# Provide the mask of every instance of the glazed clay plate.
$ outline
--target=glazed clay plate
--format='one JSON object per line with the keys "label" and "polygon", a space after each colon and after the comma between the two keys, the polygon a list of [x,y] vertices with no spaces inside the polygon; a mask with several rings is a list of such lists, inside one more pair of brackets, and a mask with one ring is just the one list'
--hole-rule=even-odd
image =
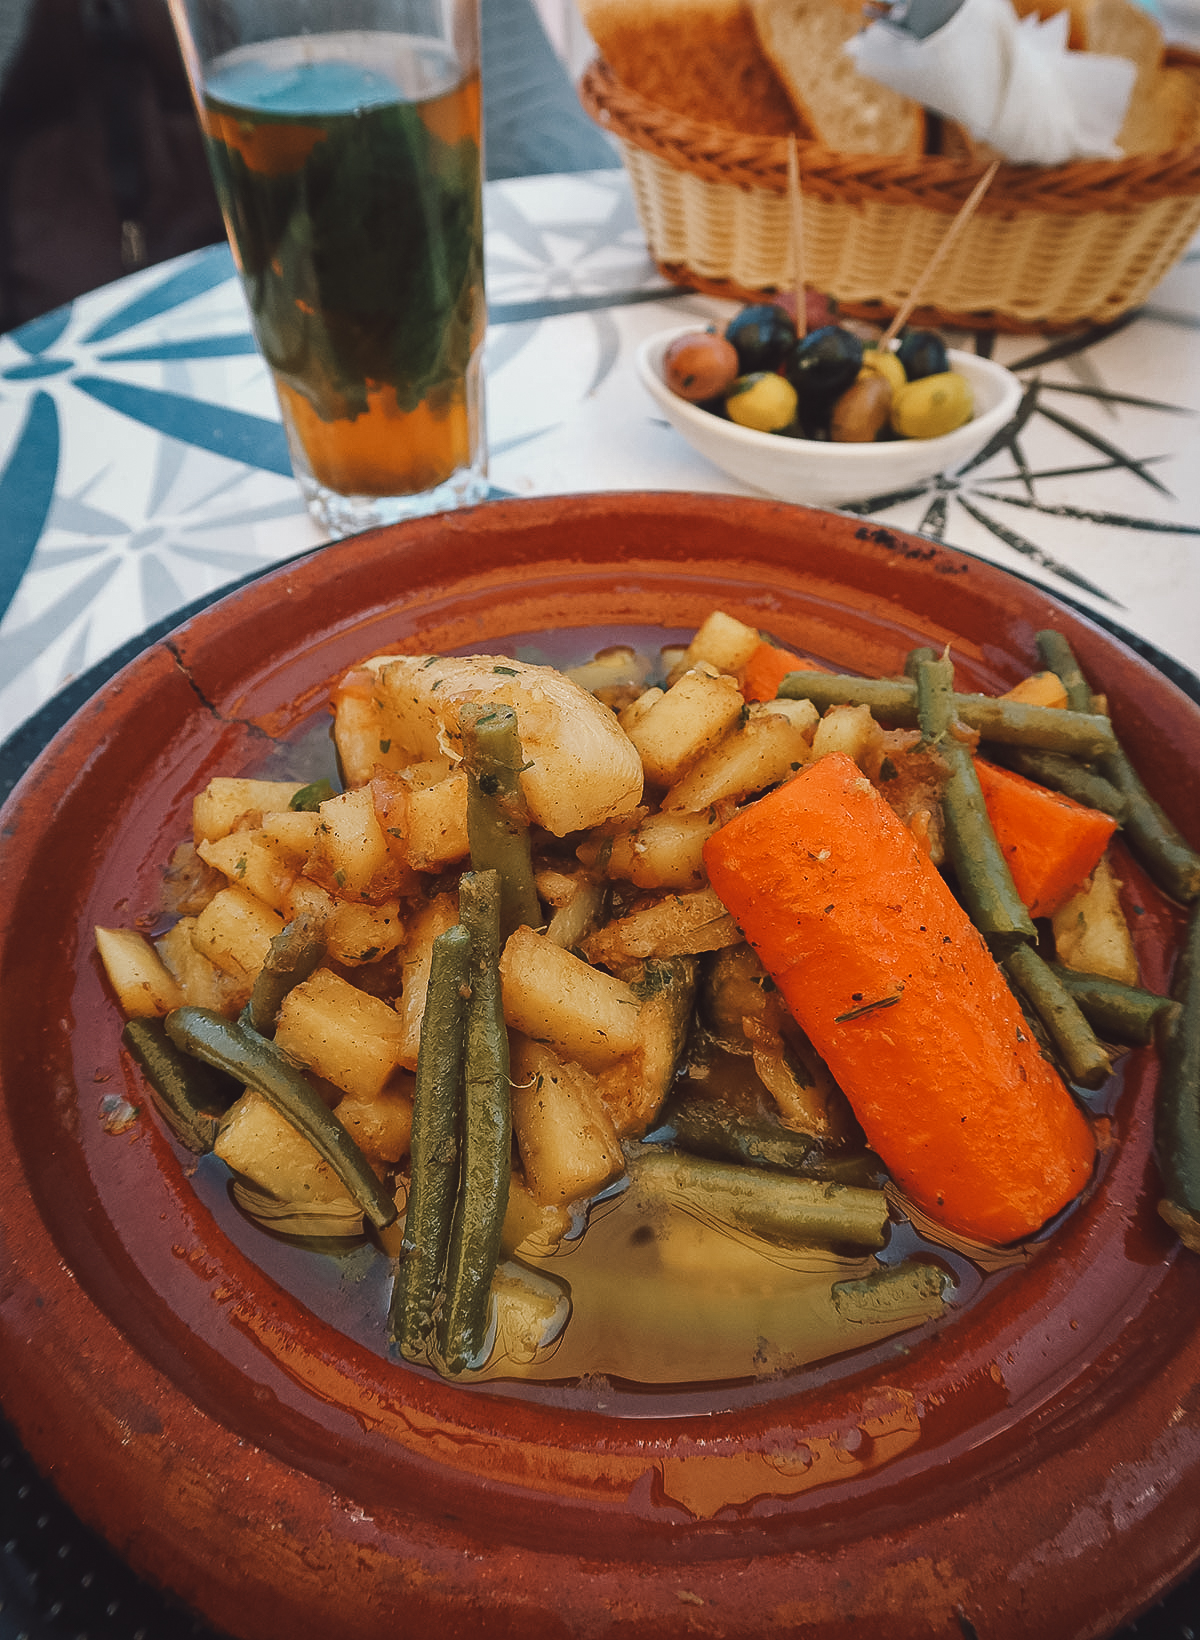
{"label": "glazed clay plate", "polygon": [[[243,1640],[325,1640],[330,1635],[722,1637],[1075,1640],[1104,1635],[1158,1597],[1200,1554],[1200,1259],[1184,1254],[1158,1218],[1150,1149],[1154,1055],[1130,1054],[1099,1183],[1025,1269],[986,1288],[972,1307],[882,1348],[748,1392],[628,1395],[454,1386],[390,1361],[296,1299],[226,1235],[192,1183],[191,1164],[146,1116],[119,1134],[104,1130],[114,1100],[140,1098],[92,948],[92,924],[128,921],[156,904],[160,866],[189,824],[191,794],[213,774],[261,770],[276,742],[321,719],[329,684],[354,662],[387,647],[452,650],[553,629],[692,628],[716,606],[835,666],[894,673],[913,644],[951,642],[965,684],[1000,691],[1036,665],[1034,631],[1052,623],[1067,632],[1153,790],[1185,826],[1200,812],[1200,711],[1150,666],[1041,591],[947,549],[843,516],[716,497],[614,496],[495,504],[347,541],[264,577],[151,648],[67,726],[12,795],[0,840],[0,1349],[3,1403],[34,1458],[76,1510],[143,1575]],[[1146,984],[1165,985],[1164,954],[1182,922],[1127,870]]]}

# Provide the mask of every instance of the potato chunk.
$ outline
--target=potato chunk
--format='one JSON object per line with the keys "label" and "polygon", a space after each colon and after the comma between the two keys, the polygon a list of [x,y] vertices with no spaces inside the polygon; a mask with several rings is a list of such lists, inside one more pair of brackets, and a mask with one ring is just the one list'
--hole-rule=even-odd
{"label": "potato chunk", "polygon": [[535,1201],[548,1205],[566,1204],[589,1197],[624,1171],[624,1158],[615,1129],[601,1101],[593,1078],[578,1065],[566,1065],[549,1047],[517,1034],[511,1044],[511,1069],[513,1084],[513,1125],[527,1183]]}
{"label": "potato chunk", "polygon": [[404,944],[400,995],[396,1010],[402,1028],[397,1053],[398,1064],[415,1071],[417,1065],[422,1024],[434,942],[437,937],[455,925],[458,919],[456,896],[448,893],[440,895],[419,910],[411,920]]}
{"label": "potato chunk", "polygon": [[510,1027],[554,1048],[565,1061],[576,1061],[592,1070],[633,1051],[639,1041],[639,1001],[631,986],[595,968],[527,927],[520,927],[507,940],[500,963],[505,1019]]}
{"label": "potato chunk", "polygon": [[336,1114],[368,1160],[375,1164],[394,1165],[410,1150],[413,1116],[411,1086],[403,1088],[385,1087],[378,1095],[369,1098],[351,1094],[342,1099],[336,1107]]}
{"label": "potato chunk", "polygon": [[136,930],[106,928],[97,926],[95,930],[96,945],[108,979],[127,1018],[161,1017],[184,1001],[181,987],[152,944]]}
{"label": "potato chunk", "polygon": [[197,949],[223,971],[246,983],[252,983],[261,968],[271,941],[285,926],[284,917],[242,887],[231,886],[218,892],[196,919],[191,936]]}
{"label": "potato chunk", "polygon": [[820,719],[813,738],[812,755],[815,759],[836,751],[848,756],[862,768],[872,773],[878,766],[884,732],[866,705],[836,705],[829,708]]}
{"label": "potato chunk", "polygon": [[[721,823],[721,817],[707,810],[702,813],[652,814],[630,831],[621,833],[612,840],[604,867],[606,877],[627,881],[641,888],[683,890],[701,888],[707,880],[702,856],[704,843]],[[598,864],[603,855],[600,845],[589,842],[578,851],[585,864]]]}
{"label": "potato chunk", "polygon": [[281,1005],[275,1039],[282,1051],[348,1094],[370,1098],[378,1095],[396,1064],[404,1026],[393,1008],[381,999],[360,990],[328,969],[320,969],[287,993]]}
{"label": "potato chunk", "polygon": [[230,883],[243,887],[258,899],[281,913],[285,912],[288,896],[297,873],[295,865],[276,850],[262,829],[233,832],[213,841],[200,841],[196,851],[204,862],[222,873]]}
{"label": "potato chunk", "polygon": [[236,1013],[246,998],[247,988],[244,981],[230,976],[197,949],[193,940],[195,917],[181,919],[156,942],[158,951],[164,962],[179,983],[185,1003],[228,1015]]}
{"label": "potato chunk", "polygon": [[738,801],[781,782],[797,771],[811,756],[811,727],[806,727],[807,713],[792,714],[785,709],[794,705],[811,707],[811,703],[774,702],[750,707],[746,719],[694,763],[663,797],[662,810],[668,813],[698,813],[721,801]]}
{"label": "potato chunk", "polygon": [[398,948],[404,941],[405,928],[398,901],[391,900],[379,905],[361,904],[350,901],[337,901],[324,926],[330,958],[352,967],[369,963]]}
{"label": "potato chunk", "polygon": [[405,845],[408,864],[418,871],[436,871],[465,859],[469,852],[467,824],[467,776],[461,769],[434,785],[413,787],[409,794],[406,813]]}
{"label": "potato chunk", "polygon": [[1120,883],[1106,854],[1098,864],[1088,882],[1053,915],[1052,923],[1058,960],[1072,970],[1101,975],[1137,987],[1140,979],[1137,957],[1120,901]]}
{"label": "potato chunk", "polygon": [[314,856],[306,869],[308,874],[340,896],[379,903],[395,893],[396,873],[385,835],[377,817],[370,787],[343,793],[322,803]]}
{"label": "potato chunk", "polygon": [[688,766],[712,746],[738,721],[745,704],[735,678],[694,670],[686,673],[646,710],[626,724],[626,732],[639,753],[647,780],[655,785],[671,787]]}
{"label": "potato chunk", "polygon": [[614,967],[648,958],[664,958],[719,950],[741,942],[742,937],[731,916],[711,887],[690,893],[666,895],[604,926],[584,942],[583,951],[590,961]]}
{"label": "potato chunk", "polygon": [[213,1151],[235,1172],[282,1201],[316,1206],[332,1203],[355,1205],[342,1182],[305,1137],[256,1092],[248,1089],[224,1117]]}
{"label": "potato chunk", "polygon": [[234,830],[245,817],[252,816],[251,825],[259,825],[263,813],[287,809],[294,795],[304,787],[302,782],[282,782],[234,777],[215,777],[193,801],[193,835],[196,842],[216,840]]}
{"label": "potato chunk", "polygon": [[720,611],[713,611],[701,624],[683,656],[680,670],[688,669],[704,663],[725,674],[739,674],[763,641],[758,630]]}

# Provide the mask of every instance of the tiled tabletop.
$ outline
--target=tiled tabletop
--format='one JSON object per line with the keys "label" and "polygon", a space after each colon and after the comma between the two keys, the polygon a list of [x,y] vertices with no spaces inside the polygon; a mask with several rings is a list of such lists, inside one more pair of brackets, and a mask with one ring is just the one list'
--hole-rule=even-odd
{"label": "tiled tabletop", "polygon": [[[226,248],[214,247],[116,283],[0,340],[0,740],[71,679],[164,617],[242,576],[320,544],[291,478],[270,382],[250,339],[245,305]],[[1008,446],[961,478],[946,477],[907,496],[876,498],[865,510],[887,522],[933,535],[1036,580],[1133,632],[1193,672],[1200,669],[1200,253],[1194,249],[1138,315],[1106,332],[1053,340],[998,336],[993,353],[1017,371],[1031,393]],[[633,374],[631,355],[643,338],[689,317],[723,316],[731,307],[665,285],[649,261],[622,170],[488,184],[488,411],[493,485],[516,496],[604,489],[738,490],[663,422]]]}

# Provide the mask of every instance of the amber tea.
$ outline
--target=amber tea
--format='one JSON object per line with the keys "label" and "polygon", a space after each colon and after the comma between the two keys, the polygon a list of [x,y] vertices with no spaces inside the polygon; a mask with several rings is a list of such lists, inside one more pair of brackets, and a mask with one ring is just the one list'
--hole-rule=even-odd
{"label": "amber tea", "polygon": [[[211,164],[259,345],[275,377],[297,474],[310,499],[320,495],[338,523],[336,498],[436,498],[431,507],[477,498],[483,486],[480,358],[485,327],[480,190],[480,94],[478,72],[461,73],[447,47],[410,35],[348,32],[262,42],[241,47],[213,61],[205,78],[203,118]],[[377,520],[368,513],[345,521],[350,529]]]}

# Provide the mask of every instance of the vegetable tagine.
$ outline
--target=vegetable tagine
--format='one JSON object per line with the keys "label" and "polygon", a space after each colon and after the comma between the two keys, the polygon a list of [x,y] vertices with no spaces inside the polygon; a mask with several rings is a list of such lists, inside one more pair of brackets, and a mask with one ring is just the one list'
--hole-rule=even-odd
{"label": "vegetable tagine", "polygon": [[1039,634],[1042,669],[999,698],[959,691],[950,654],[914,650],[901,677],[838,676],[718,611],[683,645],[651,657],[617,644],[568,671],[503,656],[380,655],[349,671],[331,695],[339,783],[216,777],[194,797],[193,833],[168,864],[161,933],[97,928],[98,953],[124,1013],[133,1074],[176,1141],[225,1182],[235,1215],[324,1259],[360,1247],[387,1282],[364,1327],[405,1360],[454,1378],[613,1379],[635,1385],[754,1380],[841,1357],[957,1313],[983,1284],[1034,1256],[1097,1174],[1123,1050],[1160,1046],[1158,1139],[1163,1219],[1200,1251],[1200,935],[1191,917],[1173,999],[1144,988],[1120,896],[1118,841],[1168,900],[1192,908],[1200,897],[1200,859],[1147,794],[1061,634]]}

